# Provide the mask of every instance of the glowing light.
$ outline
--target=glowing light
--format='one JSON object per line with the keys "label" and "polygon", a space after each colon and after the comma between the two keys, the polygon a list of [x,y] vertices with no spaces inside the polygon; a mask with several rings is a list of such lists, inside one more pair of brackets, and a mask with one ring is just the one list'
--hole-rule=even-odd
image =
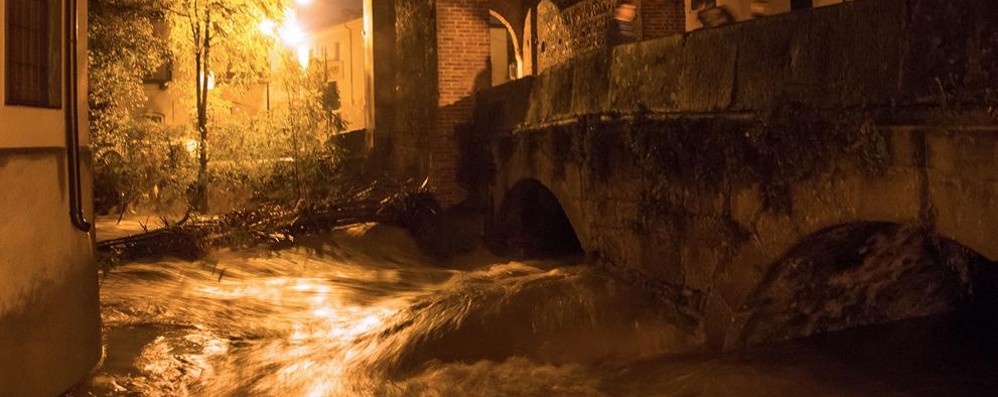
{"label": "glowing light", "polygon": [[312,2],[312,0],[295,0],[295,3],[299,6],[309,6]]}
{"label": "glowing light", "polygon": [[207,80],[206,84],[208,90],[211,90],[215,88],[215,77],[213,72],[209,72],[207,76]]}
{"label": "glowing light", "polygon": [[302,68],[307,68],[309,63],[310,57],[310,48],[306,45],[299,45],[296,50],[297,59],[299,64]]}
{"label": "glowing light", "polygon": [[293,11],[288,11],[286,15],[279,32],[282,40],[289,46],[298,46],[302,45],[306,38],[306,35],[298,21],[296,15]]}
{"label": "glowing light", "polygon": [[335,314],[332,309],[328,308],[321,308],[313,311],[313,315],[317,317],[321,317],[332,318],[336,315]]}
{"label": "glowing light", "polygon": [[260,32],[267,36],[274,36],[276,27],[276,23],[268,19],[265,19],[258,25]]}
{"label": "glowing light", "polygon": [[193,154],[195,150],[196,150],[198,146],[198,142],[197,141],[192,139],[188,139],[185,143],[185,147],[189,154]]}
{"label": "glowing light", "polygon": [[357,335],[368,332],[374,329],[381,324],[382,320],[377,316],[372,314],[367,316],[352,326],[350,330],[352,334]]}
{"label": "glowing light", "polygon": [[307,42],[307,35],[301,26],[297,19],[296,13],[292,10],[287,10],[285,14],[285,18],[281,25],[279,33],[281,40],[288,46],[294,49],[297,61],[302,68],[307,68],[310,57],[310,49]]}

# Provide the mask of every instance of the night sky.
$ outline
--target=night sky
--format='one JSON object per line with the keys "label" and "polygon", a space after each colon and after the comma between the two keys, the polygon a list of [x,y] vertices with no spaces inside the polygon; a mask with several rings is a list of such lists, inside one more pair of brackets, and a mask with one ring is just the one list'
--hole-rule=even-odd
{"label": "night sky", "polygon": [[363,3],[359,0],[295,0],[298,18],[306,29],[323,27],[340,23],[353,19],[362,17]]}

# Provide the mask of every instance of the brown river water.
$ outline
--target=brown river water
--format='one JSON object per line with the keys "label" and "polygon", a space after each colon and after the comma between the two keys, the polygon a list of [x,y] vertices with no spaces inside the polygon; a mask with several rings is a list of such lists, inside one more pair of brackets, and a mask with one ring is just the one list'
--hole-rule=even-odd
{"label": "brown river water", "polygon": [[983,396],[998,395],[998,348],[994,347],[995,329],[971,313],[957,313],[845,331],[722,354],[683,351],[686,335],[654,304],[655,300],[573,259],[516,262],[480,254],[443,262],[424,256],[404,231],[371,224],[352,227],[281,250],[254,249],[219,250],[200,262],[165,259],[126,263],[103,277],[101,291],[106,355],[102,366],[71,395],[174,396]]}

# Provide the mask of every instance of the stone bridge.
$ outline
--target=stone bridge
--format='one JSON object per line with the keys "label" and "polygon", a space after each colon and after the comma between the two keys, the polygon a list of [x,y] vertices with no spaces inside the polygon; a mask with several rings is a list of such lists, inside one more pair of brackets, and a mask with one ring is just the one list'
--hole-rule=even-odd
{"label": "stone bridge", "polygon": [[[753,341],[758,304],[774,304],[758,294],[780,288],[772,283],[807,265],[792,259],[803,247],[820,246],[820,236],[835,236],[855,248],[869,243],[870,229],[917,230],[932,236],[938,247],[964,247],[991,260],[998,259],[998,126],[994,106],[998,98],[998,3],[988,0],[869,0],[592,51],[532,76],[478,93],[473,122],[457,128],[461,154],[457,177],[474,200],[489,211],[488,233],[496,248],[527,252],[575,245],[612,272],[656,290],[703,344],[725,349]],[[850,290],[884,281],[874,278],[834,278],[844,270],[812,270],[811,278],[802,282],[831,294],[876,293]],[[910,260],[892,270],[879,270],[889,281],[908,276]],[[837,328],[861,322],[839,312]],[[927,295],[942,287],[934,284],[913,293]],[[867,304],[898,302],[866,297]]]}

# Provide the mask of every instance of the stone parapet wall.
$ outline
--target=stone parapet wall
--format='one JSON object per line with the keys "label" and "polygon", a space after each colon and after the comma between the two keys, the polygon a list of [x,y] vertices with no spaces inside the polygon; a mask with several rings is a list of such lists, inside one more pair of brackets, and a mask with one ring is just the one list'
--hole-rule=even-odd
{"label": "stone parapet wall", "polygon": [[612,51],[586,50],[587,46],[571,43],[571,56],[551,54],[531,93],[530,110],[522,123],[536,125],[591,114],[640,112],[679,113],[740,112],[770,109],[776,101],[801,102],[818,108],[845,107],[956,106],[998,99],[998,36],[992,26],[998,25],[998,3],[979,0],[952,2],[937,0],[874,0],[849,3],[652,40],[614,47]]}

